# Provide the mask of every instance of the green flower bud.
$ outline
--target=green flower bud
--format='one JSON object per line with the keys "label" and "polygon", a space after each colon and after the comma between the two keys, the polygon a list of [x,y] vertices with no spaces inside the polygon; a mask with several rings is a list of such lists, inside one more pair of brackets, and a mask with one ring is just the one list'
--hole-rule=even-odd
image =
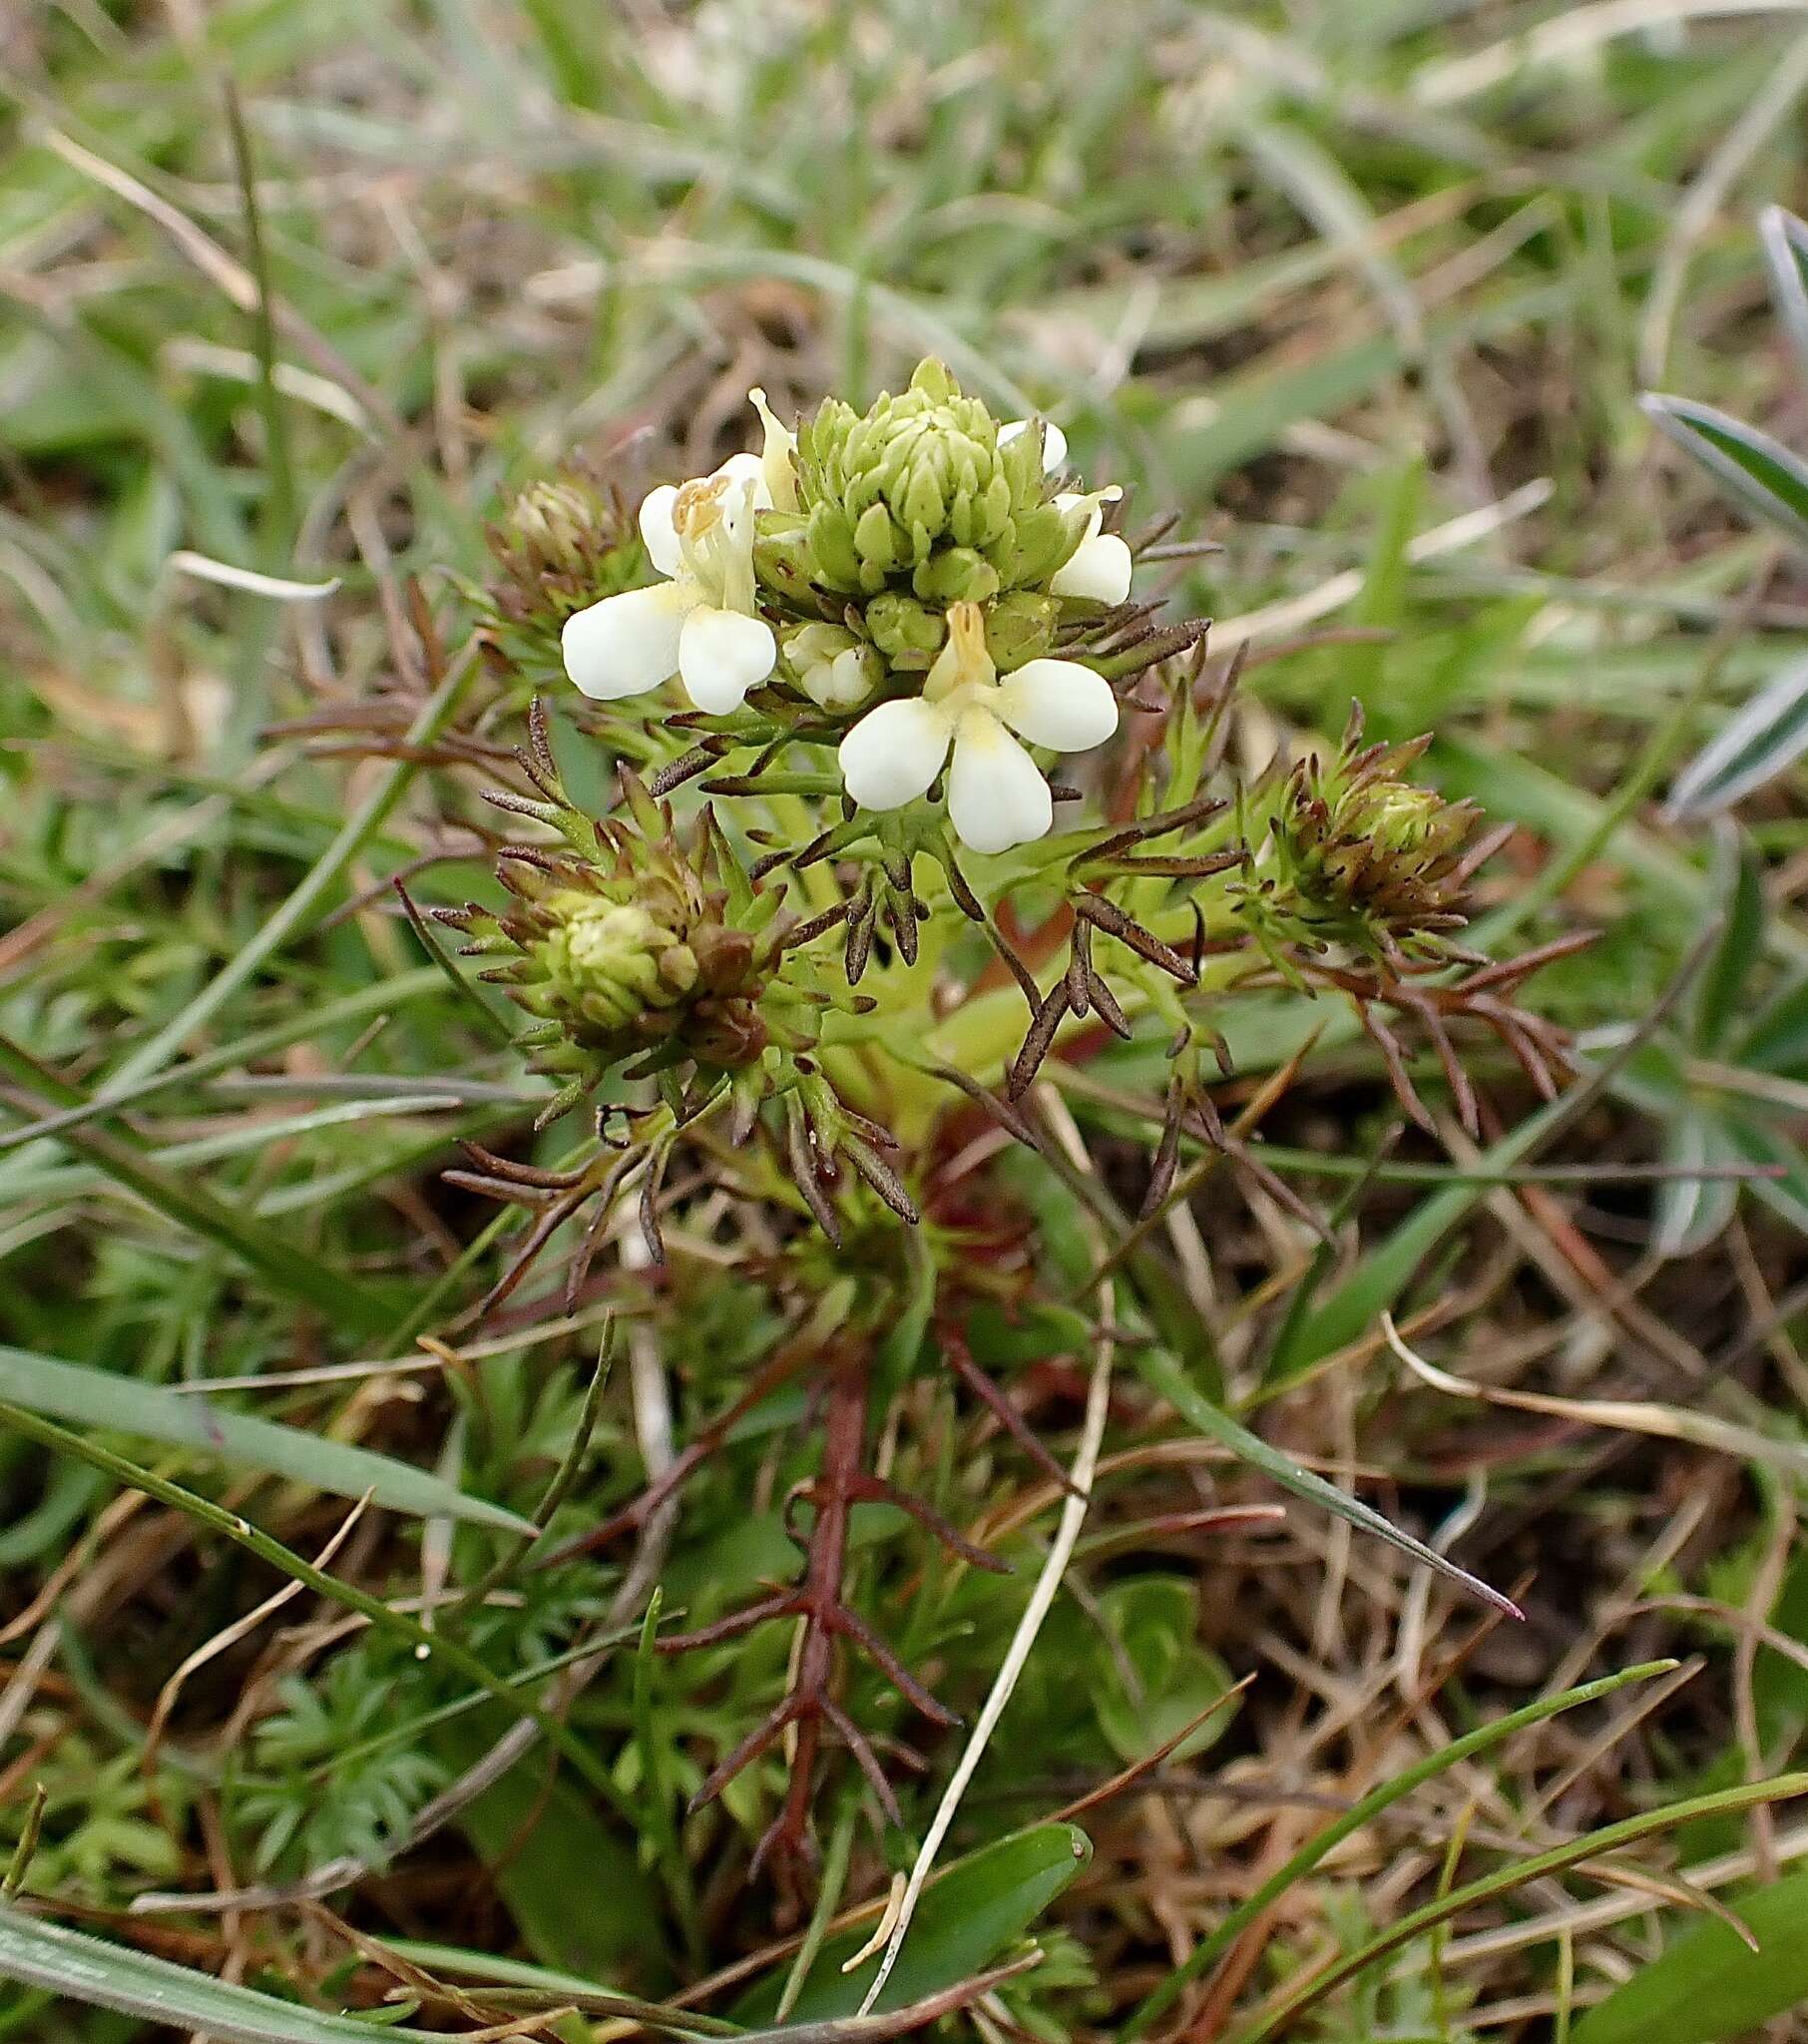
{"label": "green flower bud", "polygon": [[1061,603],[1055,598],[1024,589],[1006,594],[988,608],[985,620],[985,637],[988,651],[1000,672],[1008,672],[1052,653],[1061,616]]}
{"label": "green flower bud", "polygon": [[912,671],[927,670],[946,639],[947,627],[944,615],[911,597],[895,592],[886,592],[872,598],[864,607],[864,624],[874,644],[894,668]]}
{"label": "green flower bud", "polygon": [[[906,392],[882,395],[863,416],[831,399],[799,430],[796,453],[800,503],[806,508],[816,581],[829,588],[875,596],[896,574],[922,574],[943,549],[985,558],[992,589],[974,582],[971,559],[961,569],[933,570],[930,590],[915,582],[916,594],[939,601],[974,600],[1021,579],[1016,567],[1019,522],[1046,505],[1040,433],[1024,432],[1000,447],[996,422],[982,400],[965,395],[945,366],[932,360],[920,364]],[[1048,552],[1045,533],[1037,553]]]}
{"label": "green flower bud", "polygon": [[612,900],[607,892],[565,890],[546,898],[542,905],[550,927],[529,950],[529,961],[543,976],[534,1001],[551,1019],[566,1014],[581,1017],[589,1027],[606,1032],[630,1030],[645,1010],[671,1008],[691,991],[699,977],[696,956],[678,934],[633,900]]}
{"label": "green flower bud", "polygon": [[757,518],[754,557],[755,577],[763,586],[794,603],[808,604],[815,564],[808,537],[806,520],[800,515],[773,512]]}
{"label": "green flower bud", "polygon": [[986,602],[998,593],[1002,582],[998,570],[984,556],[968,546],[956,545],[936,550],[912,572],[912,591],[923,601],[943,606],[958,601]]}

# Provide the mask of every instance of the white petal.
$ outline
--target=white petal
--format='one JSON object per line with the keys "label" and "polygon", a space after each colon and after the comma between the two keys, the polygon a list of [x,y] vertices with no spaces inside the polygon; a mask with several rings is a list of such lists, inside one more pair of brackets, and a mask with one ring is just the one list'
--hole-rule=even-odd
{"label": "white petal", "polygon": [[678,493],[676,485],[664,484],[649,492],[642,504],[639,516],[640,531],[652,563],[660,573],[670,576],[678,574],[681,563],[681,550],[673,522],[672,512]]}
{"label": "white petal", "polygon": [[[1045,473],[1053,473],[1066,464],[1068,452],[1068,443],[1065,433],[1054,422],[1044,421],[1043,462]],[[1000,445],[1006,444],[1028,430],[1029,420],[1015,420],[998,427],[997,439]]]}
{"label": "white petal", "polygon": [[865,700],[872,692],[876,684],[873,662],[869,662],[861,648],[848,648],[837,656],[831,666],[827,707],[852,708]]}
{"label": "white petal", "polygon": [[793,514],[798,508],[794,462],[795,434],[779,421],[768,405],[764,390],[756,386],[749,390],[748,397],[762,421],[763,444],[760,460],[769,496],[770,508]]}
{"label": "white petal", "polygon": [[992,853],[1044,836],[1052,826],[1053,806],[1049,785],[1033,760],[987,709],[970,710],[960,721],[948,784],[948,804],[951,821],[961,841],[977,852]]}
{"label": "white petal", "polygon": [[1123,604],[1130,595],[1133,563],[1128,543],[1118,534],[1097,533],[1085,539],[1052,579],[1048,587],[1055,596],[1081,598],[1109,605]]}
{"label": "white petal", "polygon": [[1109,740],[1119,725],[1119,708],[1109,684],[1098,672],[1078,662],[1047,658],[1034,660],[1003,678],[993,703],[998,716],[1022,737],[1062,753],[1087,751]]}
{"label": "white petal", "polygon": [[736,484],[750,483],[753,487],[753,509],[758,510],[773,509],[773,501],[764,465],[760,456],[744,451],[729,456],[713,474],[718,477],[724,477]]}
{"label": "white petal", "polygon": [[567,674],[583,694],[600,701],[644,695],[668,679],[677,670],[680,632],[694,600],[687,584],[670,582],[613,596],[570,617],[562,631],[562,648]]}
{"label": "white petal", "polygon": [[776,641],[762,620],[739,613],[698,605],[683,622],[677,663],[685,689],[696,708],[710,714],[724,714],[739,707],[748,690],[769,675],[776,658]]}
{"label": "white petal", "polygon": [[837,753],[847,794],[861,807],[883,810],[899,807],[925,792],[941,768],[952,736],[950,719],[936,706],[917,698],[882,703],[845,734]]}

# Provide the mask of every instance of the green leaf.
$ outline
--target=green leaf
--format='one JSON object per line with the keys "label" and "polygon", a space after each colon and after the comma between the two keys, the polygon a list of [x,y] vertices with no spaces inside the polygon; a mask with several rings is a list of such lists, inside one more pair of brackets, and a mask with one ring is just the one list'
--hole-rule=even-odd
{"label": "green leaf", "polygon": [[[625,1824],[613,1822],[597,1802],[563,1782],[547,1787],[542,1764],[513,1767],[460,1812],[457,1822],[487,1868],[525,1947],[545,1966],[593,1981],[620,1981],[644,1988],[664,1987],[667,1977],[658,1888],[641,1871]],[[478,1763],[495,1743],[493,1735],[468,1722],[439,1728],[432,1749],[460,1774]]]}
{"label": "green leaf", "polygon": [[1137,1344],[1131,1351],[1138,1370],[1187,1420],[1294,1495],[1328,1510],[1355,1526],[1394,1545],[1490,1605],[1517,1619],[1523,1615],[1511,1601],[1354,1497],[1294,1461],[1219,1408],[1186,1378],[1173,1358],[1157,1348]]}
{"label": "green leaf", "polygon": [[431,2043],[428,2032],[387,2026],[375,2032],[369,2023],[344,2015],[323,2013],[30,1916],[0,1903],[0,1976],[50,1990],[59,1996],[113,2010],[180,2031],[198,2031],[231,2044],[370,2044],[374,2035]]}
{"label": "green leaf", "polygon": [[1215,1711],[1203,1724],[1197,1722],[1230,1691],[1231,1677],[1221,1660],[1198,1643],[1198,1592],[1192,1583],[1170,1575],[1146,1575],[1116,1582],[1099,1597],[1101,1614],[1118,1641],[1122,1654],[1108,1657],[1093,1707],[1102,1732],[1121,1760],[1133,1763],[1184,1733],[1188,1734],[1168,1755],[1176,1764],[1207,1749],[1220,1738],[1235,1716],[1234,1708]]}
{"label": "green leaf", "polygon": [[1779,1074],[1796,1075],[1808,1067],[1808,975],[1787,981],[1757,1013],[1739,1044],[1739,1060],[1744,1065]]}
{"label": "green leaf", "polygon": [[[1709,1057],[1719,1053],[1740,1010],[1752,970],[1763,950],[1766,915],[1761,876],[1756,859],[1747,847],[1741,850],[1724,886],[1725,907],[1722,931],[1699,977],[1693,1003],[1693,1048]],[[1737,841],[1729,827],[1722,833],[1736,845]]]}
{"label": "green leaf", "polygon": [[205,1398],[0,1345],[0,1398],[50,1417],[190,1448],[215,1459],[259,1469],[342,1497],[359,1498],[369,1491],[378,1505],[423,1517],[451,1518],[531,1534],[531,1523],[500,1506],[469,1496],[441,1478],[381,1454],[293,1427],[218,1409]]}
{"label": "green leaf", "polygon": [[1780,1176],[1756,1179],[1751,1182],[1751,1193],[1799,1232],[1808,1233],[1808,1161],[1800,1148],[1775,1128],[1772,1117],[1729,1109],[1723,1112],[1723,1125],[1740,1156],[1748,1163],[1780,1169]]}
{"label": "green leaf", "polygon": [[1712,406],[1678,397],[1646,392],[1639,404],[1654,424],[1710,472],[1730,496],[1799,545],[1808,547],[1808,468],[1780,442]]}
{"label": "green leaf", "polygon": [[1770,276],[1772,298],[1795,347],[1804,375],[1808,377],[1808,224],[1775,204],[1763,209],[1759,217],[1759,232]]}
{"label": "green leaf", "polygon": [[1749,2033],[1808,1999],[1808,1869],[1731,1901],[1731,1909],[1759,1941],[1755,1953],[1725,1923],[1710,1918],[1692,1921],[1659,1956],[1586,2012],[1573,2031],[1573,2044],[1704,2044]]}
{"label": "green leaf", "polygon": [[[905,2006],[976,1975],[1023,1934],[1087,1864],[1093,1848],[1085,1833],[1070,1823],[1047,1823],[1002,1839],[956,1862],[926,1888],[899,1959],[877,2005],[880,2012]],[[878,1953],[850,1974],[842,1974],[840,1965],[866,1943],[872,1926],[864,1923],[826,1944],[793,2007],[791,2020],[798,2023],[854,2014],[879,1965]],[[782,1969],[761,1982],[733,2011],[737,2021],[765,2022],[774,2015],[782,1985]]]}
{"label": "green leaf", "polygon": [[1719,1115],[1708,1105],[1686,1098],[1678,1102],[1665,1121],[1662,1134],[1662,1162],[1680,1174],[1658,1185],[1653,1210],[1651,1254],[1668,1258],[1691,1257],[1719,1238],[1735,1212],[1739,1186],[1733,1179],[1714,1179],[1689,1174],[1736,1163],[1738,1150]]}
{"label": "green leaf", "polygon": [[1709,743],[1674,778],[1665,813],[1675,821],[1695,820],[1722,812],[1790,767],[1808,748],[1808,660],[1797,660],[1784,668],[1722,726]]}

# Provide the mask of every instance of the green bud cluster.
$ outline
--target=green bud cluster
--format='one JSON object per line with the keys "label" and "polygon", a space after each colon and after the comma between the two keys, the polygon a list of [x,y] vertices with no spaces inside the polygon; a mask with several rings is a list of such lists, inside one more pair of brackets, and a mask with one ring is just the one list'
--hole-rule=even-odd
{"label": "green bud cluster", "polygon": [[860,630],[893,669],[926,670],[945,641],[947,607],[966,600],[988,607],[988,645],[999,667],[1008,669],[1051,650],[1062,609],[1046,587],[1086,535],[1086,510],[1060,506],[1043,466],[1043,433],[1038,423],[1001,440],[999,424],[981,399],[967,395],[940,361],[924,360],[902,394],[884,394],[863,414],[833,397],[799,427],[794,454],[797,510],[761,513],[756,558],[759,579],[778,607],[841,620]]}
{"label": "green bud cluster", "polygon": [[1452,802],[1404,776],[1429,746],[1429,737],[1398,745],[1361,746],[1361,717],[1356,714],[1336,755],[1326,765],[1315,753],[1249,795],[1249,804],[1267,806],[1266,832],[1247,830],[1252,856],[1241,890],[1245,914],[1269,936],[1317,946],[1336,942],[1370,955],[1435,954],[1446,935],[1464,924],[1457,903],[1479,857],[1471,842],[1479,812],[1471,802]]}
{"label": "green bud cluster", "polygon": [[486,642],[503,661],[536,682],[563,674],[560,635],[568,618],[593,604],[647,582],[651,569],[633,516],[620,491],[576,465],[526,487],[485,535],[496,571],[487,583],[468,592],[480,614]]}
{"label": "green bud cluster", "polygon": [[510,847],[499,860],[498,877],[511,899],[499,910],[473,903],[435,913],[468,936],[464,954],[493,958],[481,977],[504,986],[530,1022],[517,1041],[536,1068],[562,1087],[544,1120],[577,1103],[612,1070],[638,1057],[640,1077],[681,1065],[729,1075],[757,1063],[772,1042],[796,1036],[795,1000],[779,984],[785,963],[777,893],[755,893],[707,812],[692,847],[679,842],[669,806],[656,802],[635,775],[623,768],[625,814],[594,820],[568,802],[547,755],[529,763],[545,800],[503,796],[503,805],[555,826],[564,840],[562,848]]}

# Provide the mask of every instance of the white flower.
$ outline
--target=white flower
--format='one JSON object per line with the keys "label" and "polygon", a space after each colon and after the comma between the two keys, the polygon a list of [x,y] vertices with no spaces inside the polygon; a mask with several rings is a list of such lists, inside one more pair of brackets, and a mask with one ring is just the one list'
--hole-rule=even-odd
{"label": "white flower", "polygon": [[1046,835],[1054,820],[1051,791],[1041,770],[1013,734],[1061,753],[1088,750],[1105,742],[1117,728],[1120,713],[1108,682],[1081,663],[1048,658],[1034,660],[1000,680],[985,644],[983,614],[975,603],[956,603],[948,612],[949,639],[928,673],[921,697],[882,703],[853,727],[840,744],[839,761],[847,793],[859,806],[881,810],[899,807],[927,791],[953,748],[948,784],[949,815],[961,841],[979,853],[996,852]]}
{"label": "white flower", "polygon": [[799,628],[785,640],[784,659],[803,690],[819,707],[830,710],[850,710],[870,697],[883,672],[877,650],[840,626],[813,622]]}
{"label": "white flower", "polygon": [[737,709],[749,689],[769,675],[777,654],[773,633],[756,613],[752,557],[755,512],[772,504],[761,457],[736,453],[708,478],[653,489],[640,507],[640,529],[652,564],[668,581],[608,598],[568,619],[561,641],[567,673],[582,693],[600,701],[635,697],[657,688],[677,671],[696,709],[719,715]]}
{"label": "white flower", "polygon": [[[1103,504],[1121,497],[1122,491],[1115,486],[1090,495],[1073,492],[1058,493],[1054,501],[1064,513],[1086,505],[1091,515],[1088,530],[1075,552],[1051,580],[1051,594],[1115,605],[1126,602],[1130,593],[1132,563],[1129,546],[1119,535],[1103,533]],[[1059,427],[1044,421],[1044,471],[1051,475],[1066,463],[1069,443]],[[1020,419],[999,427],[998,444],[1007,444],[1029,429],[1030,421]]]}
{"label": "white flower", "polygon": [[793,514],[799,509],[794,462],[796,435],[778,420],[769,407],[764,390],[756,385],[748,391],[748,398],[761,419],[764,436],[760,464],[769,502],[762,507]]}
{"label": "white flower", "polygon": [[1088,528],[1076,551],[1048,583],[1051,593],[1059,597],[1082,598],[1113,606],[1127,602],[1131,584],[1132,558],[1128,544],[1119,534],[1102,532],[1104,502],[1120,499],[1122,491],[1115,485],[1088,497],[1077,493],[1059,493],[1054,501],[1064,513],[1087,505],[1089,513]]}
{"label": "white flower", "polygon": [[[1067,462],[1068,442],[1063,430],[1050,421],[1043,421],[1043,464],[1045,474],[1054,473]],[[1002,446],[1007,444],[1029,429],[1031,420],[1016,420],[1001,425],[997,432],[997,443]]]}

